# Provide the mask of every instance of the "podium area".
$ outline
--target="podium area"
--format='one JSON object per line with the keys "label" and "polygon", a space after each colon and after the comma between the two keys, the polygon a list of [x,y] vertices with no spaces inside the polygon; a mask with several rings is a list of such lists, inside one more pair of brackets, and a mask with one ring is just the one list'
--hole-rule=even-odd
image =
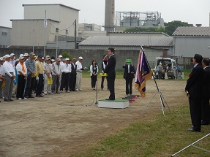
{"label": "podium area", "polygon": [[103,100],[99,100],[98,103],[98,107],[103,108],[110,108],[123,109],[129,107],[129,100],[127,99],[119,99],[111,100],[101,99]]}

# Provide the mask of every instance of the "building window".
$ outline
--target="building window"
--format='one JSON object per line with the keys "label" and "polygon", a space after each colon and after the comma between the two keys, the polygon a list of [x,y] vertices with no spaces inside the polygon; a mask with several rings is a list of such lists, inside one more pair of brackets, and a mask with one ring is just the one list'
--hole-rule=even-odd
{"label": "building window", "polygon": [[2,32],[2,36],[7,36],[7,32]]}

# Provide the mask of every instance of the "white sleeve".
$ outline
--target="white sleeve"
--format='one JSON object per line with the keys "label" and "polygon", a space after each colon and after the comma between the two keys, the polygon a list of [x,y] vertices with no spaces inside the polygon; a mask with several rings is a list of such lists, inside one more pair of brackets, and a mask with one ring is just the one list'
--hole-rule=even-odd
{"label": "white sleeve", "polygon": [[17,64],[16,68],[18,72],[21,71],[22,73],[22,68],[20,64]]}
{"label": "white sleeve", "polygon": [[[3,67],[5,74],[9,75],[11,78],[12,76],[8,70],[7,64],[5,63],[4,62]],[[9,62],[9,64],[10,64],[10,63]]]}

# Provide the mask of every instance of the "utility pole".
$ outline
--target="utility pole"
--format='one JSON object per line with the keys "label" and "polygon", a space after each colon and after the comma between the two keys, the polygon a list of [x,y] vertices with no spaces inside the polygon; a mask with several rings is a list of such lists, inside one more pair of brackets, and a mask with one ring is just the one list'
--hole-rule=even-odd
{"label": "utility pole", "polygon": [[74,31],[75,35],[75,49],[77,49],[77,33],[76,35],[77,31],[77,29],[76,25],[77,27],[76,22],[76,18],[74,23],[75,25],[75,33]]}

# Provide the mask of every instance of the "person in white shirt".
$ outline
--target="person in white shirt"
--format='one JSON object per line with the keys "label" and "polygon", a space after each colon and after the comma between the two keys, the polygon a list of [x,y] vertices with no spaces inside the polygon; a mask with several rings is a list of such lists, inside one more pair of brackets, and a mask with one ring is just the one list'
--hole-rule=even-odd
{"label": "person in white shirt", "polygon": [[82,74],[83,69],[84,70],[82,66],[82,60],[84,59],[80,56],[78,59],[77,63],[76,61],[77,68],[76,73],[77,71],[76,82],[76,91],[81,90],[79,91],[83,90],[81,88]]}
{"label": "person in white shirt", "polygon": [[64,87],[65,89],[66,90],[64,91],[69,92],[70,89],[68,89],[69,87],[69,83],[71,68],[71,64],[68,63],[70,63],[70,59],[68,58],[66,58],[65,61],[65,63],[61,65],[62,78],[61,81],[61,89],[62,91]]}
{"label": "person in white shirt", "polygon": [[10,61],[9,61],[12,65],[14,68],[15,64],[15,55],[16,54],[12,53],[10,55]]}
{"label": "person in white shirt", "polygon": [[25,60],[23,56],[19,58],[19,62],[16,67],[18,76],[18,80],[17,89],[16,98],[19,99],[26,99],[28,98],[24,98],[24,93],[25,85],[27,77],[27,70],[26,66],[24,62]]}
{"label": "person in white shirt", "polygon": [[4,60],[3,57],[0,57],[0,98],[3,98],[3,93],[2,86],[4,78],[4,74],[3,67]]}
{"label": "person in white shirt", "polygon": [[5,61],[3,65],[3,67],[5,74],[5,81],[4,96],[4,101],[14,101],[10,98],[12,97],[13,81],[15,77],[15,73],[14,69],[12,65],[9,61],[10,61],[10,56],[8,55],[3,56],[5,57]]}
{"label": "person in white shirt", "polygon": [[93,60],[91,65],[90,66],[90,70],[91,82],[91,86],[94,91],[95,89],[97,78],[98,70],[98,66],[95,60]]}
{"label": "person in white shirt", "polygon": [[58,58],[57,60],[56,58],[56,62],[52,63],[52,73],[53,81],[52,88],[51,88],[53,93],[57,93],[59,94],[60,83],[61,79],[61,72],[60,59]]}
{"label": "person in white shirt", "polygon": [[45,72],[44,79],[44,92],[45,96],[47,94],[52,94],[51,91],[51,85],[52,85],[49,80],[52,80],[52,65],[49,63],[51,63],[51,59],[49,57],[47,58],[46,56],[46,60],[44,66],[44,74]]}

